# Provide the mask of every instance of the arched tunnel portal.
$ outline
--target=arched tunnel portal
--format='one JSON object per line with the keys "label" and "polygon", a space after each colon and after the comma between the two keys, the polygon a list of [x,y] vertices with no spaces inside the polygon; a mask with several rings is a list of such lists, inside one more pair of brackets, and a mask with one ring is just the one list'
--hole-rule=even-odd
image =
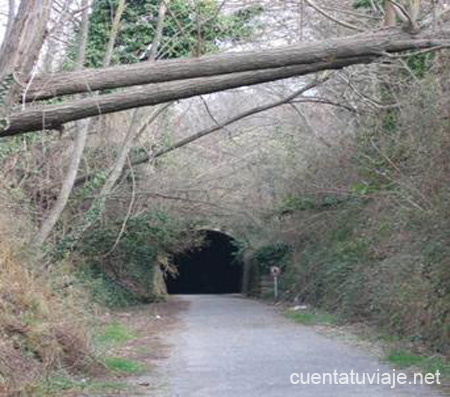
{"label": "arched tunnel portal", "polygon": [[179,255],[174,258],[174,263],[178,270],[178,275],[174,276],[167,275],[166,279],[167,289],[170,294],[219,294],[238,293],[242,291],[243,265],[236,257],[237,247],[234,243],[234,239],[228,235],[222,232],[213,230],[206,230],[202,232],[204,237],[204,244],[199,248]]}

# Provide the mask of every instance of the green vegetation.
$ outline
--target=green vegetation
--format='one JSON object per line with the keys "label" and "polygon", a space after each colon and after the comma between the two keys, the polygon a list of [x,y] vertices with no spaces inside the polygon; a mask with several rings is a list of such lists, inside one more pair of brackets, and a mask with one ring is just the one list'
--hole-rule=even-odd
{"label": "green vegetation", "polygon": [[277,266],[283,269],[289,258],[291,248],[286,244],[279,242],[275,242],[275,243],[262,247],[255,251],[253,255],[253,259],[261,271],[268,273],[271,266]]}
{"label": "green vegetation", "polygon": [[[89,292],[90,297],[93,302],[103,307],[110,308],[124,308],[139,303],[139,298],[130,290],[116,282],[113,277],[109,277],[96,266],[95,265],[91,267],[88,262],[84,267],[84,268],[76,272],[77,282]],[[89,257],[85,260],[89,261]]]}
{"label": "green vegetation", "polygon": [[[166,14],[162,40],[159,52],[162,58],[177,58],[191,55],[198,56],[217,50],[219,42],[243,40],[251,34],[252,28],[249,23],[255,16],[262,12],[262,8],[258,6],[252,6],[231,15],[220,14],[221,2],[214,0],[204,0],[193,2],[181,0],[173,0],[170,4],[170,12]],[[134,0],[128,2],[122,18],[122,25],[116,41],[116,46],[113,56],[113,63],[133,63],[141,61],[148,55],[148,49],[153,41],[158,17],[159,0]],[[95,0],[93,9],[90,19],[90,27],[87,52],[87,62],[89,66],[97,67],[101,66],[109,37],[112,21],[111,17],[117,6],[117,0]],[[180,26],[183,31],[180,35]]]}
{"label": "green vegetation", "polygon": [[417,366],[423,363],[426,358],[421,356],[414,355],[406,351],[393,351],[386,357],[388,361],[396,367],[405,368],[413,366]]}
{"label": "green vegetation", "polygon": [[392,350],[386,357],[386,361],[387,361],[396,368],[411,368],[416,371],[418,370],[423,373],[436,373],[437,370],[445,380],[450,378],[450,362],[444,358],[439,356],[433,356],[417,355],[405,350]]}
{"label": "green vegetation", "polygon": [[137,374],[142,373],[145,369],[144,365],[139,362],[133,360],[127,359],[120,357],[110,357],[103,360],[108,369],[114,372],[125,374]]}
{"label": "green vegetation", "polygon": [[[284,257],[282,274],[279,281],[281,299],[296,300],[331,313],[347,322],[367,322],[394,339],[399,336],[410,343],[425,346],[430,354],[447,354],[450,347],[450,317],[448,313],[450,298],[450,279],[448,275],[450,252],[448,243],[450,226],[448,206],[448,163],[445,157],[449,147],[448,124],[441,116],[440,100],[446,96],[447,88],[442,79],[429,66],[433,59],[411,59],[411,71],[406,78],[415,83],[403,86],[386,84],[377,92],[382,101],[398,101],[402,106],[379,110],[359,118],[356,132],[338,142],[329,151],[323,150],[306,158],[308,169],[296,175],[296,186],[287,189],[267,211],[265,235],[255,233],[254,245],[247,254],[247,261],[251,266],[252,292],[258,295],[261,269],[267,269],[273,242],[290,247],[289,255]],[[300,321],[313,321],[309,314],[300,316]]]}
{"label": "green vegetation", "polygon": [[[302,196],[290,195],[285,198],[277,210],[280,215],[290,214],[297,211],[305,211],[333,209],[342,204],[349,202],[359,200],[357,195],[352,196],[352,195],[343,196],[324,194],[326,195],[318,195],[317,197],[311,196]],[[367,190],[362,193],[361,188],[357,185],[355,185],[355,193],[367,194]]]}
{"label": "green vegetation", "polygon": [[[90,174],[88,182],[72,190],[70,199],[54,230],[54,238],[48,240],[42,250],[30,245],[34,233],[54,206],[62,181],[66,176],[68,160],[73,154],[72,140],[61,133],[60,140],[52,134],[30,134],[1,139],[0,160],[2,167],[0,233],[0,290],[3,297],[0,306],[0,335],[7,341],[0,346],[0,377],[6,381],[5,387],[14,392],[31,388],[35,394],[59,394],[66,391],[96,392],[120,385],[89,380],[99,370],[95,355],[134,339],[136,335],[119,323],[112,323],[99,330],[95,315],[105,308],[115,308],[164,299],[166,295],[163,272],[175,272],[170,258],[175,254],[200,245],[201,241],[190,218],[171,214],[162,206],[145,205],[127,216],[120,203],[98,197],[122,148],[121,142],[128,127],[126,114],[117,125],[105,117],[97,124],[96,137],[86,146],[77,175]],[[215,0],[187,1],[173,0],[166,14],[157,57],[165,59],[201,55],[218,50],[221,46],[246,39],[253,31],[255,17],[262,12],[262,7],[245,7],[232,14],[222,12],[222,3]],[[55,18],[61,22],[61,31],[55,32],[66,45],[56,46],[61,52],[56,54],[50,40],[46,42],[48,67],[53,72],[61,68],[72,69],[79,53],[82,14],[90,19],[84,66],[97,67],[102,66],[118,0],[94,0],[89,11],[82,8],[69,17],[65,8],[55,10]],[[112,55],[112,64],[124,64],[144,61],[149,55],[149,47],[154,39],[160,5],[160,0],[131,0],[126,3]],[[136,373],[142,370],[139,363],[119,358],[105,358],[106,367],[117,373]],[[140,183],[141,174],[137,169],[133,178],[125,176],[119,185],[125,195],[134,183]],[[129,153],[136,156],[150,151],[149,142],[141,139]],[[4,79],[0,101],[4,99],[14,80],[12,75]],[[66,100],[52,98],[41,103],[58,105]],[[102,142],[100,129],[108,133],[108,139]],[[17,214],[25,214],[23,223]],[[60,368],[67,368],[67,373],[60,373]],[[8,199],[4,201],[3,193],[8,193]],[[141,112],[135,116],[145,118]]]}
{"label": "green vegetation", "polygon": [[357,9],[360,8],[371,8],[375,4],[381,7],[384,0],[355,0],[353,4],[353,7]]}
{"label": "green vegetation", "polygon": [[292,310],[288,310],[284,313],[286,317],[293,320],[298,323],[305,325],[333,325],[337,323],[337,320],[335,316],[329,313],[322,311],[317,310],[313,311],[308,311],[296,312]]}
{"label": "green vegetation", "polygon": [[115,321],[105,326],[94,338],[96,343],[107,345],[120,345],[125,343],[136,338],[136,334],[125,326],[119,322]]}

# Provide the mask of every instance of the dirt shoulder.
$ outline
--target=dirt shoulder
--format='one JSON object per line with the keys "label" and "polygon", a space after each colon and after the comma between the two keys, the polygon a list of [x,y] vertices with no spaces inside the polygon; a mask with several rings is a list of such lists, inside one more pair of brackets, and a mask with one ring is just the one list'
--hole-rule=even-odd
{"label": "dirt shoulder", "polygon": [[142,371],[138,374],[121,374],[116,376],[116,380],[121,380],[126,382],[127,387],[123,390],[109,395],[148,395],[154,389],[159,387],[161,381],[160,376],[157,370],[158,362],[168,358],[170,346],[167,344],[166,336],[180,326],[178,314],[188,308],[188,302],[181,301],[171,297],[167,301],[133,308],[129,310],[114,314],[113,317],[136,335],[136,337],[111,352],[114,356],[123,358],[130,361],[140,363],[142,367]]}
{"label": "dirt shoulder", "polygon": [[100,325],[94,332],[94,343],[97,347],[100,360],[105,367],[104,374],[95,377],[78,380],[74,387],[58,391],[58,386],[46,395],[85,396],[128,396],[153,395],[160,386],[162,381],[162,376],[158,369],[158,363],[168,358],[170,346],[168,345],[166,337],[180,326],[179,313],[187,309],[190,303],[170,297],[167,301],[133,307],[104,314],[100,319]]}

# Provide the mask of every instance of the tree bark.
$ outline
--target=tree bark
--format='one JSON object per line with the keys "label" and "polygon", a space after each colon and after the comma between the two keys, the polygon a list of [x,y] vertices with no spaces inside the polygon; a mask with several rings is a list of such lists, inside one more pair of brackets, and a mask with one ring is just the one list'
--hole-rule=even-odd
{"label": "tree bark", "polygon": [[[8,25],[7,34],[0,48],[0,129],[3,124],[7,124],[6,117],[11,107],[17,100],[22,88],[15,78],[16,74],[22,76],[25,81],[29,79],[30,74],[38,57],[45,38],[46,29],[51,7],[51,0],[32,1],[26,0],[22,0],[13,23]],[[12,7],[14,2],[10,2]]]}
{"label": "tree bark", "polygon": [[411,17],[416,21],[417,21],[420,15],[421,1],[422,0],[410,0],[410,9]]}
{"label": "tree bark", "polygon": [[[106,81],[101,82],[101,87],[106,88],[117,85],[108,74],[115,75],[118,69],[122,72],[129,71],[120,80],[122,85],[133,85],[138,81],[171,80],[199,75],[211,75],[223,73],[213,77],[196,78],[160,84],[151,84],[145,87],[129,89],[121,92],[73,101],[66,104],[37,107],[13,114],[7,119],[8,123],[0,132],[0,136],[8,136],[45,129],[60,129],[64,123],[94,116],[145,106],[153,105],[248,85],[252,85],[291,77],[300,76],[327,69],[339,69],[351,65],[371,62],[385,54],[406,51],[450,46],[450,31],[442,31],[427,35],[413,35],[394,29],[385,29],[381,33],[370,35],[360,35],[301,46],[288,47],[260,52],[214,56],[199,59],[164,61],[115,68],[81,72],[84,78],[94,83],[102,75]],[[72,85],[69,81],[65,87],[77,87],[81,90],[86,89],[85,83]],[[252,72],[230,73],[231,70],[253,69]],[[65,74],[66,78],[75,77],[77,72]],[[291,66],[269,68],[273,66],[282,66],[287,64]],[[89,76],[96,76],[94,80],[90,80]]]}
{"label": "tree bark", "polygon": [[[157,25],[154,38],[149,55],[149,60],[154,62],[157,58],[158,54],[158,50],[163,36],[163,32],[165,17],[167,10],[167,6],[166,1],[162,0],[160,3],[159,8]],[[168,3],[171,0],[167,0]]]}
{"label": "tree bark", "polygon": [[393,53],[416,49],[422,49],[437,46],[450,46],[450,31],[435,32],[431,35],[424,34],[413,36],[399,29],[383,29],[378,31],[316,42],[259,51],[207,56],[195,59],[167,60],[150,64],[145,62],[131,65],[122,65],[113,67],[76,72],[62,73],[51,76],[37,76],[31,84],[27,94],[27,100],[46,99],[63,95],[148,84],[233,73],[298,65],[307,65],[320,63],[326,60],[334,60],[352,57],[380,56],[384,53]]}
{"label": "tree bark", "polygon": [[384,19],[384,25],[387,27],[392,27],[396,26],[396,11],[393,3],[389,0],[385,0],[384,9],[384,14],[385,12]]}
{"label": "tree bark", "polygon": [[352,65],[372,62],[376,56],[366,56],[323,62],[315,64],[292,66],[276,69],[271,69],[255,72],[248,72],[179,81],[160,84],[154,84],[140,88],[134,88],[118,93],[104,95],[97,97],[77,100],[65,105],[50,106],[22,111],[11,115],[9,121],[9,127],[0,133],[0,137],[11,136],[27,132],[48,129],[60,129],[64,123],[94,116],[140,107],[154,105],[235,88],[243,86],[248,86],[291,77],[304,75],[319,71],[331,69],[339,69]]}

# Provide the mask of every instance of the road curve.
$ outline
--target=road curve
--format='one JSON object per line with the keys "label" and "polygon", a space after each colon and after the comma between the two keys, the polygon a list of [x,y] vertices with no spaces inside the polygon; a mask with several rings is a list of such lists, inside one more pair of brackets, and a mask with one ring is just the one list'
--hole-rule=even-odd
{"label": "road curve", "polygon": [[189,302],[189,309],[180,314],[182,326],[166,337],[171,346],[169,359],[162,363],[158,371],[165,379],[157,390],[152,391],[151,396],[190,397],[248,397],[331,396],[335,397],[360,396],[439,396],[438,390],[429,386],[404,385],[393,388],[389,385],[339,385],[291,384],[290,377],[292,373],[339,373],[354,371],[359,374],[366,373],[392,373],[392,368],[379,362],[367,353],[342,342],[327,338],[308,327],[297,324],[279,315],[271,308],[261,303],[233,295],[194,295],[171,297]]}

